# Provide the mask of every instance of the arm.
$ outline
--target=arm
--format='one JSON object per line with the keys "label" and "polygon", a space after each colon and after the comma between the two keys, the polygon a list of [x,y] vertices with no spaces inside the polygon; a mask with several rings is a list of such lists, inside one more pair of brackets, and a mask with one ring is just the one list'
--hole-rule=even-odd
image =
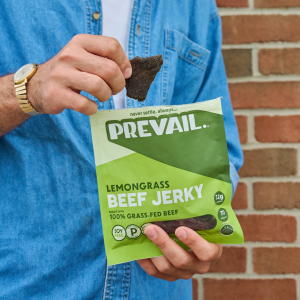
{"label": "arm", "polygon": [[[34,76],[30,79],[27,88],[29,101],[35,109],[42,113],[51,114],[60,114],[66,107],[87,115],[93,115],[97,110],[97,104],[84,96],[80,95],[80,91],[85,91],[103,102],[108,100],[112,94],[116,94],[124,88],[125,84],[125,78],[130,77],[132,72],[130,63],[120,44],[114,38],[81,34],[74,37],[57,55],[47,62],[39,66],[37,71]],[[0,78],[0,137],[31,117],[19,108],[14,89],[13,80],[13,74]]]}
{"label": "arm", "polygon": [[30,115],[24,113],[20,108],[16,98],[14,86],[13,81],[13,75],[8,75],[0,78],[0,136],[1,136],[13,129],[19,125],[30,117]]}

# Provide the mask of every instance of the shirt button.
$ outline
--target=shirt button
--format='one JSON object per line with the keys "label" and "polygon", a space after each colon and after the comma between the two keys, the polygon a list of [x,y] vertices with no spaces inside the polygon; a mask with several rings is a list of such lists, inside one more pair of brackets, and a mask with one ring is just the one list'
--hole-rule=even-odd
{"label": "shirt button", "polygon": [[100,13],[99,12],[95,12],[93,13],[93,17],[95,20],[99,20],[100,18]]}

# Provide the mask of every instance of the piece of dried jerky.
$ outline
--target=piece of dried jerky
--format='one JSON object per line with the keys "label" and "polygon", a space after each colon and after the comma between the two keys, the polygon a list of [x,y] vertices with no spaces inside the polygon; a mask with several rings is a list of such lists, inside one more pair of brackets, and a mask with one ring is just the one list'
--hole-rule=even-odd
{"label": "piece of dried jerky", "polygon": [[147,94],[151,84],[153,81],[156,75],[159,71],[163,62],[162,55],[155,56],[145,58],[136,57],[130,60],[132,68],[132,76],[126,80],[126,88],[128,97],[136,99],[140,102],[146,99]]}
{"label": "piece of dried jerky", "polygon": [[174,234],[176,229],[181,226],[185,226],[195,231],[209,230],[214,228],[216,226],[217,222],[216,218],[213,216],[208,214],[208,215],[201,216],[192,218],[176,220],[168,221],[162,221],[152,222],[152,224],[154,224],[160,227],[168,234]]}

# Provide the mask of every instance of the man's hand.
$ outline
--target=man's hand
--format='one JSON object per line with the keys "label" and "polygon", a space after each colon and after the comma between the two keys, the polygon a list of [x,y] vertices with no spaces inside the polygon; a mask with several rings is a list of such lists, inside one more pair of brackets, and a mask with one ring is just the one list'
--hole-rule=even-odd
{"label": "man's hand", "polygon": [[156,257],[148,259],[138,260],[139,265],[150,275],[162,279],[169,281],[174,281],[180,279],[189,279],[195,274],[205,274],[208,270],[212,261],[216,260],[222,256],[222,245],[218,245],[207,242],[194,231],[186,227],[178,227],[175,233],[178,238],[192,250],[186,251],[170,238],[164,230],[155,225],[148,225],[145,230],[145,233],[155,245],[157,245],[164,254],[164,256]]}
{"label": "man's hand", "polygon": [[37,72],[28,83],[28,98],[32,105],[40,112],[50,114],[57,114],[68,108],[87,115],[91,115],[97,112],[97,104],[84,96],[80,95],[80,91],[85,91],[94,96],[102,102],[106,101],[110,98],[111,94],[116,94],[124,88],[125,84],[125,79],[131,76],[132,71],[130,63],[120,44],[116,39],[108,37],[83,34],[79,34],[74,37],[57,55],[47,62],[39,66]]}

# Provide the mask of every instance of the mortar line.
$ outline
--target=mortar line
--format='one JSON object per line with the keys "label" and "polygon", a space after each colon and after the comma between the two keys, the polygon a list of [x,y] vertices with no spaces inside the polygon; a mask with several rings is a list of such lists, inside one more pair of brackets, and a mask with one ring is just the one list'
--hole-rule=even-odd
{"label": "mortar line", "polygon": [[253,271],[252,256],[252,250],[251,246],[247,248],[247,259],[246,263],[247,267],[247,274],[250,275],[254,274]]}
{"label": "mortar line", "polygon": [[300,107],[298,108],[287,108],[283,109],[277,108],[254,108],[236,109],[234,110],[234,114],[237,116],[243,115],[244,116],[250,116],[252,117],[264,115],[267,113],[271,115],[269,115],[271,117],[276,115],[281,116],[296,116],[300,114]]}
{"label": "mortar line", "polygon": [[268,42],[262,43],[264,42],[260,43],[256,43],[238,44],[224,44],[222,45],[222,49],[250,49],[254,47],[258,49],[275,49],[290,48],[294,48],[298,49],[300,46],[299,42]]}
{"label": "mortar line", "polygon": [[[244,144],[242,145],[242,149],[245,150],[250,150],[267,149],[271,148],[286,149],[294,149],[299,150],[299,146],[297,145],[298,143],[291,144],[285,143],[287,144],[273,143],[257,143],[253,144],[247,144],[249,145]],[[273,175],[267,176],[260,176],[263,177],[283,177],[294,176],[298,177],[298,174],[284,174],[286,175],[278,176],[271,176]],[[254,176],[249,176],[252,177]]]}
{"label": "mortar line", "polygon": [[253,8],[253,9],[250,7],[246,8],[219,8],[219,14],[221,17],[224,16],[235,16],[239,15],[243,16],[256,15],[280,15],[284,16],[293,15],[300,15],[300,9],[299,7],[279,8],[271,8],[273,9],[267,8]]}
{"label": "mortar line", "polygon": [[248,137],[248,143],[255,143],[257,142],[255,136],[254,118],[254,117],[255,116],[251,115],[246,116],[248,117],[248,127],[249,125],[248,132],[249,136]]}
{"label": "mortar line", "polygon": [[[258,147],[258,149],[267,148],[290,148],[299,149],[299,142],[292,143],[292,142],[287,143],[277,142],[260,142],[256,141],[251,143],[246,144],[242,144],[242,149],[245,150],[249,149],[253,149],[253,146]],[[288,116],[290,115],[281,115],[284,117]],[[271,175],[270,177],[272,177]]]}
{"label": "mortar line", "polygon": [[248,5],[251,10],[255,9],[254,8],[254,0],[248,0]]}
{"label": "mortar line", "polygon": [[273,49],[292,48],[299,48],[300,46],[299,42],[287,42],[280,41],[276,42],[266,42],[256,43],[236,44],[224,44],[222,45],[222,49],[250,49],[254,47],[258,49]]}
{"label": "mortar line", "polygon": [[300,230],[300,223],[298,219],[297,220],[297,237],[295,243],[296,244],[300,244],[300,238],[299,240]]}
{"label": "mortar line", "polygon": [[254,211],[253,200],[253,184],[252,182],[248,184],[249,189],[248,190],[248,207],[247,211]]}
{"label": "mortar line", "polygon": [[296,176],[299,176],[300,174],[299,175],[300,169],[300,151],[298,151],[297,160],[297,172]]}
{"label": "mortar line", "polygon": [[250,208],[248,209],[235,211],[235,214],[238,216],[242,215],[245,216],[261,216],[259,215],[270,216],[274,215],[287,216],[300,217],[300,212],[298,212],[296,211],[300,209],[295,208],[290,210],[286,209],[279,209],[277,208],[265,210],[257,210]]}
{"label": "mortar line", "polygon": [[[298,242],[291,243],[279,242],[246,242],[243,244],[225,244],[222,246],[229,248],[245,248],[247,249],[252,248],[250,249],[257,248],[300,248],[300,243]],[[241,274],[245,274],[243,273],[238,273]],[[235,273],[231,273],[229,274],[233,274]]]}
{"label": "mortar line", "polygon": [[243,273],[234,274],[230,273],[207,273],[209,274],[202,275],[204,280],[205,278],[214,279],[262,279],[288,279],[286,278],[295,279],[293,278],[298,275],[296,275],[292,273],[286,274],[259,274],[255,273],[251,274]]}
{"label": "mortar line", "polygon": [[296,288],[297,298],[299,300],[300,298],[300,275],[295,275],[296,284]]}
{"label": "mortar line", "polygon": [[257,48],[253,47],[252,52],[252,67],[253,77],[261,77],[262,75],[259,70],[259,63],[258,52],[259,50]]}
{"label": "mortar line", "polygon": [[247,77],[242,77],[228,78],[228,83],[239,83],[256,82],[260,82],[258,83],[265,82],[287,82],[294,81],[299,82],[300,80],[300,75],[269,75],[267,76],[259,75],[255,77],[251,76]]}
{"label": "mortar line", "polygon": [[[282,176],[283,177],[242,177],[241,180],[242,182],[246,182],[254,183],[258,181],[261,182],[268,182],[272,183],[281,182],[295,182],[300,183],[300,178],[298,177],[293,176],[289,178],[290,177],[286,177]],[[297,211],[299,210],[298,208]],[[238,211],[240,211],[239,209]],[[290,211],[289,209],[288,211]]]}
{"label": "mortar line", "polygon": [[198,290],[199,300],[205,300],[204,297],[204,290],[203,279],[202,277],[198,277]]}
{"label": "mortar line", "polygon": [[300,275],[296,275],[295,277],[296,283],[296,287],[297,299],[300,300]]}

